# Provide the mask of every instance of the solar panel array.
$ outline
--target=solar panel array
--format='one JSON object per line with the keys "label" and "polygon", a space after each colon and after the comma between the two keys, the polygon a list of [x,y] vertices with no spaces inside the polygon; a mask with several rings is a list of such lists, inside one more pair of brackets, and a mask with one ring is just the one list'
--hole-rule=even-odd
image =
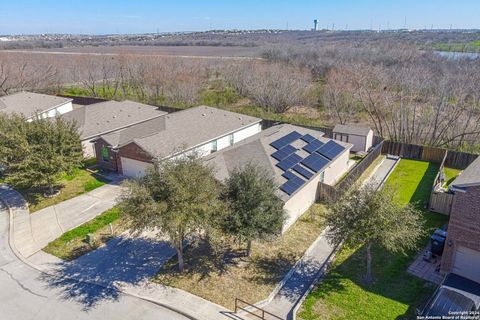
{"label": "solar panel array", "polygon": [[[288,180],[279,188],[288,195],[292,195],[317,173],[325,169],[334,158],[344,150],[344,147],[331,140],[326,143],[324,143],[309,134],[303,135],[296,131],[294,131],[269,144],[277,150],[271,156],[279,162],[275,165],[285,172],[281,175]],[[309,154],[305,159],[295,152],[299,151],[290,144],[296,141],[300,138],[306,145],[301,148]]]}
{"label": "solar panel array", "polygon": [[271,143],[271,146],[278,150],[281,149],[286,146],[302,137],[302,135],[296,131],[293,131],[285,136]]}
{"label": "solar panel array", "polygon": [[316,173],[320,171],[326,167],[329,164],[330,160],[316,153],[313,153],[303,160],[302,161],[301,163]]}
{"label": "solar panel array", "polygon": [[336,157],[341,153],[342,153],[345,148],[339,144],[332,140],[330,140],[320,148],[316,151],[319,153],[329,159],[332,160]]}
{"label": "solar panel array", "polygon": [[289,195],[293,194],[293,193],[305,184],[306,181],[298,177],[294,174],[291,172],[286,171],[282,176],[283,176],[289,180],[281,186],[280,185],[280,189]]}
{"label": "solar panel array", "polygon": [[307,151],[308,153],[312,153],[316,151],[322,147],[325,144],[320,141],[316,139],[314,139],[305,146],[304,145],[303,150]]}
{"label": "solar panel array", "polygon": [[280,168],[284,171],[286,171],[291,168],[297,164],[301,161],[302,161],[302,157],[301,157],[295,153],[294,153],[283,160],[276,164]]}
{"label": "solar panel array", "polygon": [[286,158],[297,150],[297,149],[290,145],[288,145],[273,153],[272,155],[276,160],[281,161]]}

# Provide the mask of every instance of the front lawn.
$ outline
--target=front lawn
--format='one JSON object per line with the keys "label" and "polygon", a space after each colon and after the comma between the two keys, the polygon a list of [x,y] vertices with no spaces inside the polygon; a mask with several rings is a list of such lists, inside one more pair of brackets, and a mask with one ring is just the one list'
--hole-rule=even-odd
{"label": "front lawn", "polygon": [[108,183],[108,180],[93,172],[82,169],[78,169],[70,175],[64,175],[57,183],[60,193],[56,196],[49,198],[44,197],[45,189],[41,188],[37,189],[36,188],[28,189],[18,190],[26,199],[29,204],[30,213],[31,213],[56,204],[93,190]]}
{"label": "front lawn", "polygon": [[[299,318],[307,320],[322,319],[401,319],[414,318],[415,310],[433,291],[435,287],[428,283],[407,273],[406,269],[418,252],[416,250],[408,252],[407,255],[391,254],[379,247],[374,247],[373,256],[373,270],[376,281],[372,284],[367,286],[362,279],[365,272],[365,252],[363,248],[344,248],[339,252],[331,269],[324,280],[318,286],[307,298],[299,314]],[[404,203],[416,203],[420,209],[428,199],[434,179],[439,169],[438,165],[425,162],[402,159],[386,182],[398,191],[400,200]],[[445,224],[447,220],[445,216],[432,213],[422,210],[425,222],[424,227],[426,234],[419,246],[423,246],[428,236],[434,228]]]}
{"label": "front lawn", "polygon": [[[72,260],[97,248],[105,243],[115,235],[117,235],[125,230],[125,226],[122,222],[120,215],[120,211],[116,206],[98,216],[92,220],[82,225],[63,234],[62,236],[48,244],[43,250],[48,253],[65,260]],[[88,234],[92,234],[95,240],[93,246],[86,242],[86,238]],[[113,235],[111,234],[109,225],[111,222],[113,229]]]}
{"label": "front lawn", "polygon": [[292,267],[303,255],[305,251],[320,234],[322,230],[320,219],[324,209],[322,205],[316,204],[295,223],[283,236],[270,242],[254,243],[252,255],[249,259],[244,257],[244,247],[225,241],[212,246],[204,242],[197,245],[188,247],[185,253],[185,263],[186,271],[180,275],[177,270],[176,257],[170,260],[159,273],[153,281],[159,283],[179,288],[218,304],[233,309],[236,296],[253,304],[267,298],[278,283]]}

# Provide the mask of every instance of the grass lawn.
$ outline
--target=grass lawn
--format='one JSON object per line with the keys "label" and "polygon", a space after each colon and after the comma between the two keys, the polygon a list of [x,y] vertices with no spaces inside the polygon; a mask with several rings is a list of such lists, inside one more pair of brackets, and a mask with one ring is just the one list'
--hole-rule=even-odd
{"label": "grass lawn", "polygon": [[444,170],[445,174],[445,186],[449,186],[452,183],[462,170],[455,169],[451,168],[446,168],[445,166]]}
{"label": "grass lawn", "polygon": [[[416,307],[424,302],[427,297],[432,293],[435,287],[428,283],[407,273],[406,269],[418,252],[414,250],[405,255],[397,254],[391,254],[379,247],[374,247],[373,256],[373,270],[376,281],[372,284],[367,286],[362,279],[365,272],[365,252],[363,248],[343,248],[339,253],[330,271],[323,282],[308,296],[299,314],[299,319],[409,319],[414,317]],[[400,199],[404,203],[416,203],[421,209],[429,196],[432,184],[440,166],[426,162],[407,160],[402,159],[386,182],[397,189]],[[425,221],[424,228],[430,234],[434,228],[445,224],[447,220],[445,216],[428,212],[423,209],[423,216]],[[423,246],[427,240],[427,234],[418,246]]]}
{"label": "grass lawn", "polygon": [[[72,260],[97,248],[108,241],[115,235],[117,235],[125,230],[124,225],[120,216],[120,211],[116,206],[98,216],[92,220],[80,226],[65,233],[60,237],[47,245],[43,250],[48,253],[65,260]],[[86,236],[90,234],[94,235],[95,243],[93,246],[89,245],[86,241]],[[114,235],[110,234],[109,224],[112,223]]]}
{"label": "grass lawn", "polygon": [[248,261],[244,256],[244,246],[240,247],[227,241],[213,245],[203,243],[187,248],[185,256],[186,270],[182,275],[177,272],[176,257],[170,260],[152,281],[182,289],[228,308],[234,309],[234,301],[236,297],[240,298],[252,303],[258,302],[268,297],[277,284],[291,268],[322,231],[321,218],[324,208],[321,204],[316,204],[291,227],[282,237],[270,242],[254,243],[252,256]]}
{"label": "grass lawn", "polygon": [[43,195],[45,191],[44,189],[30,189],[18,190],[26,199],[29,204],[30,213],[40,210],[49,206],[54,205],[77,196],[93,190],[104,185],[109,181],[96,174],[83,169],[79,169],[70,175],[64,175],[58,182],[58,186],[60,186],[60,192],[57,196],[50,198],[45,198]]}

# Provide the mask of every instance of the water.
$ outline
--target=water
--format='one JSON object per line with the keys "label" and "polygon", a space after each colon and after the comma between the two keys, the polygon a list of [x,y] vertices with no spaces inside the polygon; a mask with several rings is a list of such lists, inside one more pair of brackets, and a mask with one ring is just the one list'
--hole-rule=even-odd
{"label": "water", "polygon": [[446,51],[434,51],[434,53],[438,55],[446,58],[455,60],[464,59],[469,59],[471,60],[480,58],[480,53],[466,52]]}

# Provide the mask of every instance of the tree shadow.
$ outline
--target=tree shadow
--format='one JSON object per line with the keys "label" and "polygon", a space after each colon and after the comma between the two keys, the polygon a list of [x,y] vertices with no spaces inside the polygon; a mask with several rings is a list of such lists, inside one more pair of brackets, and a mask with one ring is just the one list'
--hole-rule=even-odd
{"label": "tree shadow", "polygon": [[420,208],[425,208],[427,204],[431,194],[435,178],[439,170],[439,164],[429,163],[428,167],[419,183],[418,184],[409,202],[416,205]]}
{"label": "tree shadow", "polygon": [[[184,250],[184,258],[185,268],[184,275],[191,276],[196,274],[201,281],[214,273],[220,275],[227,273],[230,267],[238,265],[245,256],[244,250],[233,247],[230,243],[226,242],[212,244],[208,239],[199,239],[195,242],[191,242]],[[165,264],[159,274],[158,280],[162,283],[168,285],[179,276],[177,256],[176,253],[169,262]]]}
{"label": "tree shadow", "polygon": [[41,280],[45,281],[47,286],[61,289],[63,300],[75,300],[81,303],[87,311],[99,302],[118,299],[120,295],[117,285],[124,284],[136,285],[153,277],[163,265],[167,261],[174,255],[175,251],[167,242],[141,238],[125,238],[119,237],[111,240],[105,245],[75,260],[59,262],[51,265],[54,275],[41,274]]}
{"label": "tree shadow", "polygon": [[259,270],[254,276],[250,277],[250,280],[255,283],[264,284],[268,285],[271,284],[276,284],[283,279],[283,278],[291,269],[297,261],[297,257],[293,254],[286,254],[280,253],[275,256],[265,257],[263,256],[254,258],[251,262],[256,270]]}

